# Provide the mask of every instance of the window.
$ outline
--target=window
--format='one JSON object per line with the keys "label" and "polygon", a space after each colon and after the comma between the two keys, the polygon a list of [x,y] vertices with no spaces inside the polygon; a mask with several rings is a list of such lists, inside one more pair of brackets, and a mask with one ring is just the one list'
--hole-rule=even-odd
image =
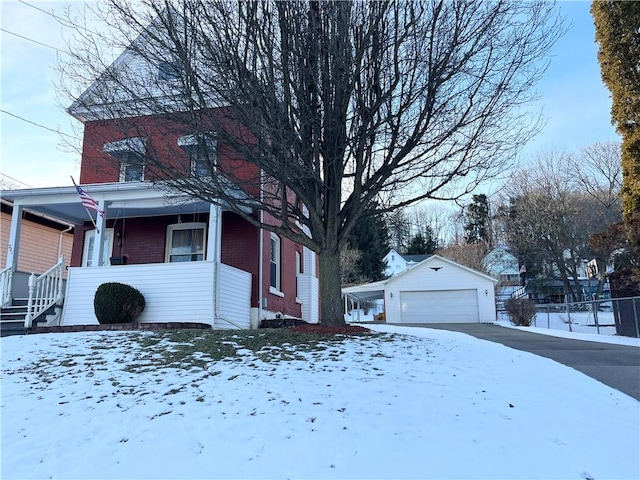
{"label": "window", "polygon": [[119,182],[125,182],[144,181],[144,161],[137,155],[131,152],[124,152],[119,156],[120,162]]}
{"label": "window", "polygon": [[206,231],[206,223],[180,223],[167,226],[166,254],[165,259],[166,262],[180,262],[201,261],[205,259]]}
{"label": "window", "polygon": [[181,137],[178,141],[178,145],[186,152],[189,157],[190,163],[190,176],[195,176],[204,177],[211,176],[215,170],[217,141],[214,134],[210,132],[203,132],[205,133],[194,135],[188,135]]}
{"label": "window", "polygon": [[159,80],[166,81],[172,81],[174,82],[179,80],[183,72],[183,65],[178,61],[163,61],[159,63],[158,70],[158,76]]}
{"label": "window", "polygon": [[271,249],[270,272],[270,287],[275,290],[279,292],[280,288],[281,254],[281,244],[280,239],[277,235],[272,233],[271,236]]}
{"label": "window", "polygon": [[298,282],[299,278],[298,278],[302,273],[302,261],[301,254],[298,250],[295,253],[295,257],[296,279],[296,299],[299,299],[299,287]]}
{"label": "window", "polygon": [[119,177],[120,182],[144,181],[144,177],[146,148],[144,139],[140,137],[134,137],[112,142],[105,144],[103,150],[111,156],[120,162]]}

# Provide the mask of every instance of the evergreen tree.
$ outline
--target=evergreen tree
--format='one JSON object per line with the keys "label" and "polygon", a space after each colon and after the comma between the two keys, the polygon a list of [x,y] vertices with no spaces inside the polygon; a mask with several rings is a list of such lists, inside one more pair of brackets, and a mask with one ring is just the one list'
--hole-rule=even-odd
{"label": "evergreen tree", "polygon": [[593,1],[591,11],[595,25],[595,37],[599,46],[598,57],[603,81],[611,92],[612,100],[612,121],[622,138],[621,160],[623,172],[623,182],[621,191],[623,214],[629,241],[629,249],[632,253],[636,269],[640,264],[640,41],[640,2],[608,1]]}
{"label": "evergreen tree", "polygon": [[383,258],[389,250],[389,233],[382,213],[378,212],[375,202],[368,211],[370,214],[361,216],[357,222],[349,239],[348,245],[352,249],[360,251],[360,256],[356,263],[356,271],[361,280],[368,281],[377,281],[385,278],[386,263]]}
{"label": "evergreen tree", "polygon": [[433,231],[430,226],[425,226],[425,234],[419,233],[412,238],[406,252],[407,255],[433,254],[437,248],[437,242],[434,236]]}
{"label": "evergreen tree", "polygon": [[490,233],[489,202],[486,194],[472,195],[473,203],[467,206],[467,210],[465,214],[465,222],[464,227],[466,243],[473,243],[490,242]]}

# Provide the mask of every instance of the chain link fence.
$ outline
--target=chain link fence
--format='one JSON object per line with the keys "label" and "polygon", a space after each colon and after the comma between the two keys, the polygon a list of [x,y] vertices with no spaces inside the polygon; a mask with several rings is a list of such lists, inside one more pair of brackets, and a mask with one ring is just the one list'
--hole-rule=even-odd
{"label": "chain link fence", "polygon": [[[535,322],[531,324],[536,327],[560,330],[577,333],[595,333],[603,335],[616,335],[640,338],[640,296],[635,297],[613,298],[571,303],[553,303],[536,305],[537,312]],[[510,319],[505,312],[500,312],[500,316],[506,320]]]}

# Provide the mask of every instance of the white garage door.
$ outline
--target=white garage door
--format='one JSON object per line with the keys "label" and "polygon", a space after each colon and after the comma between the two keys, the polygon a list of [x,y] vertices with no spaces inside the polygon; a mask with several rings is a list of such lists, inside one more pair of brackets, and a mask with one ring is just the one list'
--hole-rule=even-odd
{"label": "white garage door", "polygon": [[401,310],[401,319],[403,323],[468,323],[479,322],[479,316],[477,294],[475,289],[462,290],[400,292]]}

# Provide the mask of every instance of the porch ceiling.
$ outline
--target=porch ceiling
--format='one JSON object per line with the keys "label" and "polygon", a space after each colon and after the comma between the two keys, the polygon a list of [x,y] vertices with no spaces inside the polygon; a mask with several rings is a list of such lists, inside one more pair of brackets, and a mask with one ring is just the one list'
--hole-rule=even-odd
{"label": "porch ceiling", "polygon": [[[105,212],[107,219],[187,214],[208,212],[210,207],[209,203],[187,197],[169,199],[164,192],[153,188],[146,184],[106,184],[84,185],[83,188],[102,205],[106,205]],[[27,210],[59,219],[69,223],[81,224],[89,220],[89,215],[81,203],[74,186],[68,187],[43,188],[3,191],[2,198],[11,202],[15,205],[21,205]],[[95,211],[90,212],[95,219]]]}
{"label": "porch ceiling", "polygon": [[385,286],[387,282],[385,280],[366,284],[347,287],[342,289],[342,294],[349,296],[359,301],[383,299]]}

